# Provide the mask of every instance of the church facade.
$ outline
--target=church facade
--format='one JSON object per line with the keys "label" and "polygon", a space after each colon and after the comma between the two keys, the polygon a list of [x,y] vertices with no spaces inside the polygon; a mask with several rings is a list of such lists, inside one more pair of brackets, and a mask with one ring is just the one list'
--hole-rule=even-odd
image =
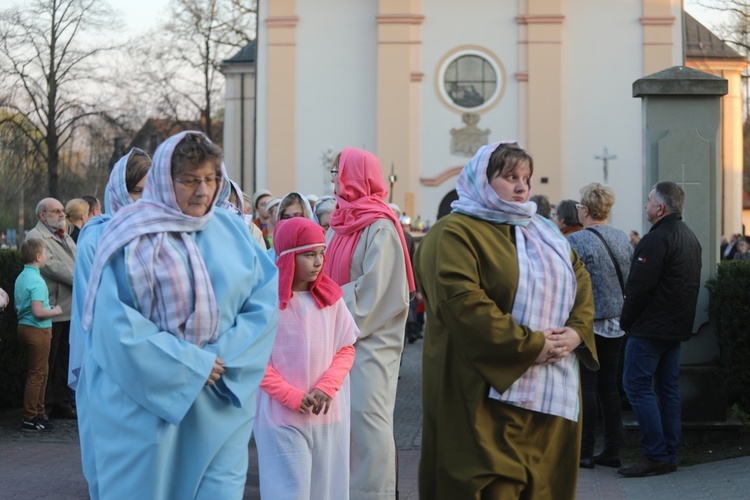
{"label": "church facade", "polygon": [[[516,0],[467,0],[459,3],[442,0],[325,0],[321,1],[259,0],[257,55],[250,83],[233,81],[228,72],[226,128],[229,135],[241,113],[230,108],[240,93],[255,106],[250,118],[243,111],[244,139],[225,136],[229,172],[249,191],[264,187],[279,195],[294,190],[321,195],[330,192],[329,157],[346,146],[366,148],[379,156],[386,180],[393,176],[392,200],[410,215],[434,222],[441,200],[454,189],[457,174],[481,144],[516,139],[534,156],[533,193],[546,194],[553,203],[565,198],[578,199],[580,187],[595,180],[612,185],[617,195],[611,223],[622,230],[649,230],[643,212],[643,165],[641,100],[632,97],[632,83],[642,77],[685,62],[685,23],[680,0]],[[722,99],[724,121],[722,141],[723,196],[722,233],[740,232],[742,221],[742,106],[739,75],[744,63],[702,56],[693,67],[728,78],[730,93]]]}

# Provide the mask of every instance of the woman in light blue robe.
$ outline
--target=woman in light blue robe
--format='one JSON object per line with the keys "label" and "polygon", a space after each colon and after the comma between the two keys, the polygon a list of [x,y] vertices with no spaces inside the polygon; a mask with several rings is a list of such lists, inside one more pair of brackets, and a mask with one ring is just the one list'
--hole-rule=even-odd
{"label": "woman in light blue robe", "polygon": [[[77,391],[86,342],[90,338],[82,329],[81,320],[87,287],[96,251],[101,235],[112,216],[121,208],[131,204],[141,197],[145,183],[145,179],[151,164],[151,159],[145,152],[137,148],[133,148],[115,164],[106,187],[104,199],[105,213],[89,220],[81,231],[78,241],[74,275],[70,338],[70,351],[68,384],[71,389]],[[93,446],[93,437],[90,425],[90,415],[85,409],[78,408],[79,439],[85,449]],[[96,465],[93,460],[93,455],[82,455],[82,469],[85,477],[94,490],[99,489],[96,485]]]}
{"label": "woman in light blue robe", "polygon": [[105,213],[90,219],[83,227],[78,239],[74,275],[70,338],[70,350],[68,384],[71,389],[76,390],[83,354],[85,337],[81,325],[81,318],[85,296],[97,246],[102,233],[107,223],[120,208],[131,204],[141,197],[151,160],[147,153],[138,148],[133,148],[114,165],[104,195]]}
{"label": "woman in light blue robe", "polygon": [[[184,132],[165,141],[156,152],[143,199],[115,214],[103,233],[93,268],[82,323],[88,334],[79,380],[78,407],[86,416],[90,442],[81,441],[83,464],[92,464],[89,485],[91,498],[242,498],[248,463],[248,447],[255,411],[255,395],[269,359],[277,323],[277,270],[254,242],[241,219],[224,210],[210,208],[193,231],[153,230],[164,221],[155,219],[152,212],[162,210],[173,219],[180,218],[174,192],[170,169],[172,153],[181,140],[197,132]],[[174,271],[158,260],[166,251],[171,258],[185,256],[188,266],[176,288],[166,291],[165,275],[174,278]],[[156,238],[152,259],[140,269],[133,256],[142,257],[137,243],[122,243],[132,237],[123,231]],[[190,315],[185,327],[167,331],[162,325],[186,312]],[[208,279],[200,289],[188,286],[202,277]],[[205,177],[195,189],[202,190],[210,177]],[[203,263],[195,268],[196,251]],[[199,301],[207,296],[209,307]]]}

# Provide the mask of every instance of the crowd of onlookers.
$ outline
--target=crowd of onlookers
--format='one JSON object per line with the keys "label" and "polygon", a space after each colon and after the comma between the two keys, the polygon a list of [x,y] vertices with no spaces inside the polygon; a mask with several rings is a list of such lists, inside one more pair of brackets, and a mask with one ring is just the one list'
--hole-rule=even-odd
{"label": "crowd of onlookers", "polygon": [[739,233],[736,233],[731,235],[729,239],[723,236],[721,239],[720,254],[721,260],[750,260],[750,245],[747,238]]}
{"label": "crowd of onlookers", "polygon": [[[594,182],[581,188],[579,200],[565,199],[552,206],[545,195],[531,196],[533,158],[515,142],[484,146],[460,173],[451,213],[430,227],[418,249],[410,232],[410,217],[386,201],[388,193],[378,159],[367,151],[345,147],[330,166],[333,196],[304,195],[295,191],[278,198],[264,188],[248,196],[227,176],[220,149],[199,132],[181,132],[162,143],[152,158],[138,148],[130,151],[113,168],[102,204],[90,195],[63,203],[47,197],[36,205],[37,222],[20,247],[24,269],[14,286],[19,335],[29,358],[22,431],[51,431],[54,418],[78,418],[83,468],[92,497],[241,497],[247,468],[247,445],[252,431],[258,445],[261,493],[264,497],[381,498],[397,496],[397,455],[393,438],[393,413],[400,358],[405,343],[424,338],[424,410],[420,492],[427,498],[511,497],[570,498],[575,492],[578,467],[610,466],[629,477],[669,473],[677,469],[680,406],[678,382],[680,343],[690,337],[700,278],[701,244],[681,218],[686,194],[675,182],[659,182],[651,189],[645,211],[652,228],[643,238],[634,230],[628,234],[606,224],[616,197],[613,188]],[[643,432],[644,457],[635,465],[621,468],[622,422],[618,385],[623,350],[623,385]],[[750,259],[747,241],[738,234],[722,242],[721,259]],[[595,429],[599,410],[605,423],[603,450],[595,455]],[[0,309],[10,298],[0,289]],[[580,447],[579,463],[568,459]]]}

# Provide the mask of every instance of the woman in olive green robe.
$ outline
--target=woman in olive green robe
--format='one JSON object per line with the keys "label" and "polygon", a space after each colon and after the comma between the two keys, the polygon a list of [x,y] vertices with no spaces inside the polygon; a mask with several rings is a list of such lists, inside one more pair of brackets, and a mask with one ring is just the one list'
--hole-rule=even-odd
{"label": "woman in olive green robe", "polygon": [[420,497],[426,499],[575,498],[581,437],[578,361],[597,369],[593,332],[594,308],[589,274],[560,233],[550,222],[534,214],[536,205],[529,201],[533,163],[530,156],[515,143],[498,143],[483,147],[462,171],[457,184],[459,200],[453,203],[453,212],[430,229],[417,251],[415,269],[427,310],[423,360],[423,417],[422,454],[419,476]]}

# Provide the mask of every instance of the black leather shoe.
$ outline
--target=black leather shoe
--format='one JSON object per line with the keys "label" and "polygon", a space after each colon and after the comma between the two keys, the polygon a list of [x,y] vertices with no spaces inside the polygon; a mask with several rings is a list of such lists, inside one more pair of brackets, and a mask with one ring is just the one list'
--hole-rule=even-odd
{"label": "black leather shoe", "polygon": [[601,465],[606,467],[619,468],[622,464],[620,458],[616,455],[604,452],[600,454],[593,457],[594,464]]}
{"label": "black leather shoe", "polygon": [[579,468],[593,469],[595,467],[595,463],[594,458],[590,457],[585,457],[580,459],[579,464]]}
{"label": "black leather shoe", "polygon": [[665,474],[673,472],[672,465],[667,461],[653,461],[644,456],[639,462],[632,466],[618,469],[618,473],[626,477],[640,477]]}

